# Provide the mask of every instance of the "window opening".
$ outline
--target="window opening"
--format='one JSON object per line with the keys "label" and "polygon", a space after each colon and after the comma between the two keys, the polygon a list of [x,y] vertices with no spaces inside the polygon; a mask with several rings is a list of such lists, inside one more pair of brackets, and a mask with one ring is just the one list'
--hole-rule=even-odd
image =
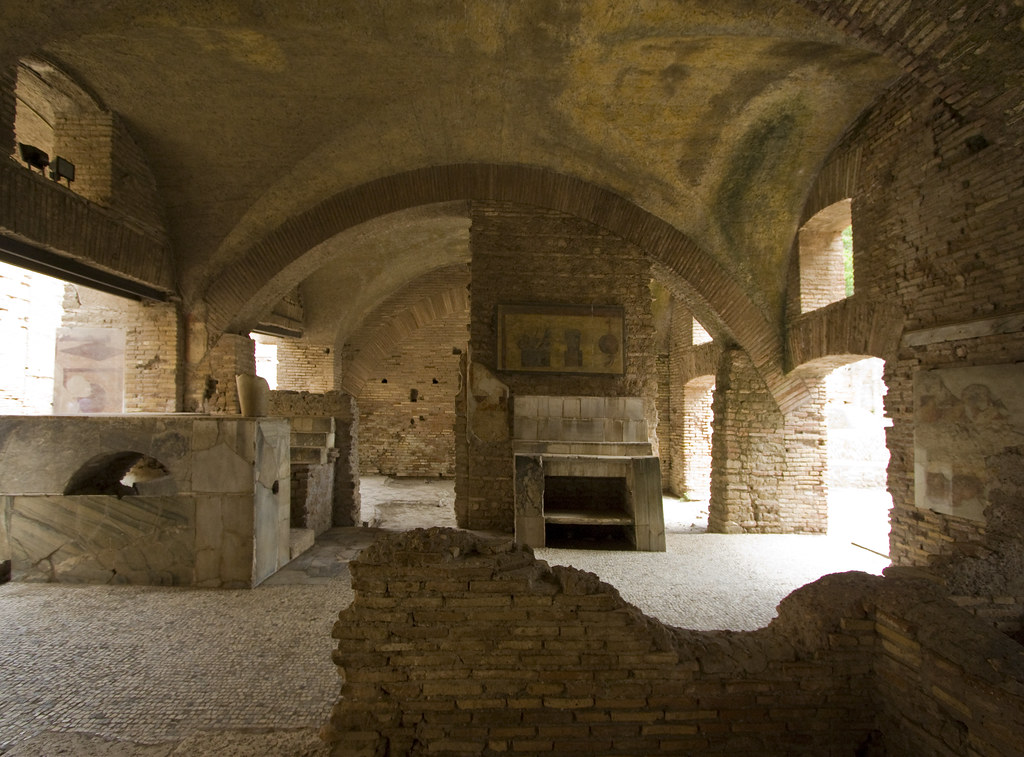
{"label": "window opening", "polygon": [[256,375],[266,380],[271,391],[277,389],[278,379],[278,344],[273,338],[254,333],[249,336],[255,341],[255,369]]}
{"label": "window opening", "polygon": [[798,238],[799,254],[799,311],[804,313],[823,307],[851,296],[854,292],[853,238],[851,216],[851,201],[846,199],[824,208],[807,221],[800,230]]}

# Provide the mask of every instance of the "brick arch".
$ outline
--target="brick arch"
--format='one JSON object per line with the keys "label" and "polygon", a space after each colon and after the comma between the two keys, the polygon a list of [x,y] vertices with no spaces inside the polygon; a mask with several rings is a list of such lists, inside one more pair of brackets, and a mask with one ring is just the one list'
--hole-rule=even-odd
{"label": "brick arch", "polygon": [[807,394],[801,382],[783,376],[780,334],[739,283],[729,275],[715,259],[679,230],[619,195],[578,178],[543,168],[501,164],[457,164],[417,169],[385,177],[336,194],[277,228],[252,248],[242,261],[217,275],[205,292],[209,326],[214,333],[244,332],[273,300],[282,285],[279,278],[313,248],[336,234],[378,216],[423,205],[460,200],[481,200],[514,202],[558,210],[596,224],[641,247],[668,276],[687,283],[737,344],[745,349],[782,406],[799,405]]}
{"label": "brick arch", "polygon": [[[416,281],[381,305],[345,343],[342,352],[344,367],[341,389],[357,398],[369,377],[394,348],[421,327],[458,313],[465,313],[469,319],[468,271],[465,265],[445,267]],[[412,292],[425,290],[429,293],[417,297],[409,297]]]}
{"label": "brick arch", "polygon": [[859,295],[854,296],[803,315],[790,321],[785,340],[787,366],[792,368],[791,375],[798,376],[810,366],[830,365],[834,367],[865,357],[877,357],[889,361],[897,354],[903,330],[904,316],[901,309],[893,304],[875,301]]}
{"label": "brick arch", "polygon": [[801,227],[821,211],[842,201],[852,198],[856,194],[861,157],[860,148],[850,151],[842,151],[829,159],[818,174],[805,202],[800,219]]}

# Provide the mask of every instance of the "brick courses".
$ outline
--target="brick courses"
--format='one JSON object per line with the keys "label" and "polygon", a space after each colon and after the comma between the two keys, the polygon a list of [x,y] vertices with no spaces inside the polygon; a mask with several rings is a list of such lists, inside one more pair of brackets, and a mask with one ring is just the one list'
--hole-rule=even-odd
{"label": "brick courses", "polygon": [[[638,247],[593,224],[560,212],[515,204],[473,202],[471,208],[472,285],[470,347],[470,358],[495,374],[511,388],[512,395],[640,396],[647,399],[648,427],[656,434],[657,419],[655,409],[657,394],[656,351],[650,287],[651,264]],[[621,376],[564,375],[497,372],[497,309],[498,304],[532,303],[622,306],[625,314],[625,374]],[[459,524],[471,528],[511,530],[514,494],[511,441],[482,441],[470,435],[467,446],[471,469],[456,488],[457,506],[469,518]]]}
{"label": "brick courses", "polygon": [[[850,573],[826,577],[787,596],[769,627],[752,633],[684,631],[645,617],[592,574],[535,561],[530,550],[443,528],[382,537],[351,564],[355,599],[334,624],[335,660],[345,678],[340,698],[323,733],[336,757],[390,753],[500,754],[556,752],[626,754],[674,753],[788,755],[852,754],[871,745],[891,745],[893,754],[910,754],[926,743],[930,754],[955,754],[966,748],[991,757],[1017,754],[1024,710],[1018,682],[1024,679],[1024,656],[1020,647],[938,596],[926,583]],[[993,720],[989,710],[993,695],[1001,697],[1000,717]],[[919,634],[918,628],[943,629],[937,634]]]}

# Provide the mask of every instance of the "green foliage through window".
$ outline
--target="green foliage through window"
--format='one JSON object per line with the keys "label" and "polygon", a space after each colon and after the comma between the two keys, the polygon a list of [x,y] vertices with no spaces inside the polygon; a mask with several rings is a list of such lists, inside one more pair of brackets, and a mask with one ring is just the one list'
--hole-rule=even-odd
{"label": "green foliage through window", "polygon": [[853,235],[852,226],[846,226],[841,235],[843,246],[843,253],[845,292],[847,297],[851,296],[854,291],[853,249]]}

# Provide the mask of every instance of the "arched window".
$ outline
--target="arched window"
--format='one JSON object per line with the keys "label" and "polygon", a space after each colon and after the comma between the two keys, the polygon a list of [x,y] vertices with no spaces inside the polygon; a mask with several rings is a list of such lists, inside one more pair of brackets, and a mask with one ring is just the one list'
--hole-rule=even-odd
{"label": "arched window", "polygon": [[833,204],[820,211],[804,224],[799,233],[800,312],[804,313],[823,307],[852,295],[854,290],[853,245],[851,217],[851,201],[847,199]]}
{"label": "arched window", "polygon": [[25,166],[59,182],[73,191],[95,202],[109,204],[112,192],[112,141],[114,128],[112,115],[103,109],[69,77],[49,62],[40,59],[26,58],[18,65],[15,89],[15,139],[13,159]]}

